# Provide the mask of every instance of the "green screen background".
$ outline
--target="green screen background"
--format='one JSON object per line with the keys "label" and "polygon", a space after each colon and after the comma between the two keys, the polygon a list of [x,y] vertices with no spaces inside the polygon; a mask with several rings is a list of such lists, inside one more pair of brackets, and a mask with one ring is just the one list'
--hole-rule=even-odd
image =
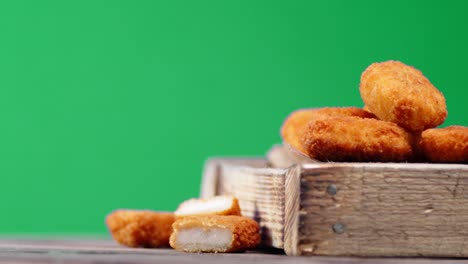
{"label": "green screen background", "polygon": [[0,5],[0,212],[0,234],[49,233],[78,233],[105,234],[104,216],[115,208],[141,208],[173,211],[180,201],[198,195],[203,162],[210,156],[262,156],[273,143],[281,142],[278,131],[284,118],[293,110],[304,107],[337,106],[362,106],[358,89],[360,74],[372,62],[396,59],[417,67],[446,95],[449,112],[445,125],[459,124],[468,125],[467,111],[468,1],[212,1],[2,1]]}

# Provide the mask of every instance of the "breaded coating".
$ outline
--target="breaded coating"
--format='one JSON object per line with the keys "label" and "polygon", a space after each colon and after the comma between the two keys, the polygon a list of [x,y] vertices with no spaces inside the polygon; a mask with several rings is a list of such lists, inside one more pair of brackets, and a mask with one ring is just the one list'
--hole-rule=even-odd
{"label": "breaded coating", "polygon": [[426,129],[435,127],[443,123],[447,115],[446,101],[442,93],[435,87],[431,83],[420,71],[410,66],[404,64],[398,61],[387,61],[380,63],[375,63],[369,66],[363,73],[361,77],[360,88],[361,97],[369,111],[375,114],[379,119],[395,123],[409,131],[422,131]]}
{"label": "breaded coating", "polygon": [[309,156],[312,158],[323,161],[374,162],[398,162],[411,160],[412,156],[412,140],[411,135],[402,128],[393,123],[374,119],[368,119],[357,117],[332,117],[324,119],[318,120],[310,122],[302,140]]}
{"label": "breaded coating", "polygon": [[238,199],[234,197],[230,196],[217,196],[206,199],[192,199],[185,201],[179,205],[178,209],[175,212],[176,217],[182,217],[194,215],[241,215],[241,212]]}
{"label": "breaded coating", "polygon": [[261,240],[259,230],[259,226],[257,222],[249,218],[240,216],[222,216],[214,215],[212,216],[190,216],[179,219],[173,224],[173,232],[170,238],[170,244],[175,250],[190,252],[238,252],[256,248],[259,244]]}
{"label": "breaded coating", "polygon": [[438,128],[425,130],[422,134],[419,144],[421,151],[426,159],[431,162],[446,163],[468,163],[468,127],[460,126],[451,126],[444,128]]}
{"label": "breaded coating", "polygon": [[168,213],[148,211],[130,210],[117,210],[108,215],[105,221],[109,231],[116,242],[129,247],[143,247],[147,248],[168,247],[169,245],[169,238],[172,231],[172,225],[175,220],[174,214]]}
{"label": "breaded coating", "polygon": [[375,118],[375,115],[369,112],[359,108],[355,107],[323,107],[325,108],[302,109],[295,111],[288,116],[282,125],[280,133],[284,142],[288,144],[295,149],[304,154],[308,153],[304,148],[302,142],[301,144],[301,139],[307,124],[313,120],[335,116],[358,116],[364,118]]}

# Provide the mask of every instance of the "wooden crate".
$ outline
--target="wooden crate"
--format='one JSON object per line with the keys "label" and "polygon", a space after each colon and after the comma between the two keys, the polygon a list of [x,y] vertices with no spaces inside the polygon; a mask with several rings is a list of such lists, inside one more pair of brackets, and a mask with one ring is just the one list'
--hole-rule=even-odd
{"label": "wooden crate", "polygon": [[285,168],[275,168],[265,159],[211,159],[206,164],[201,193],[202,197],[226,194],[234,195],[239,198],[243,214],[257,220],[260,223],[264,245],[284,249],[288,255],[370,256],[420,256],[443,257],[468,257],[468,165],[456,164],[366,163],[322,163],[290,164],[294,160],[284,163],[289,166]]}

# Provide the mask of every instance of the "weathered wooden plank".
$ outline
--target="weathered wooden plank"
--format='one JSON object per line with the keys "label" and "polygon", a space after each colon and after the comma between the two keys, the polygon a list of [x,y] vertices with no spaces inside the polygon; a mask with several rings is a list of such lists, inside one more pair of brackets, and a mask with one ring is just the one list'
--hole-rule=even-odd
{"label": "weathered wooden plank", "polygon": [[241,263],[245,264],[256,263],[286,264],[290,263],[301,264],[307,263],[312,264],[345,264],[366,262],[381,264],[399,263],[404,264],[438,263],[447,264],[462,263],[464,260],[446,259],[418,259],[374,258],[315,257],[293,257],[287,256],[278,251],[262,251],[233,254],[210,254],[184,253],[169,249],[149,249],[127,248],[116,244],[109,239],[85,239],[81,238],[75,239],[66,238],[30,239],[0,239],[0,264],[53,263],[82,264],[108,264],[113,263],[153,264],[162,263],[166,264],[179,263],[199,263],[216,264],[223,263],[227,264],[236,263]]}
{"label": "weathered wooden plank", "polygon": [[301,167],[297,165],[292,167],[285,176],[285,213],[284,236],[284,249],[286,254],[293,256],[300,255],[301,253],[298,246],[299,236],[300,216],[301,214],[300,209],[301,199],[300,201],[301,171]]}
{"label": "weathered wooden plank", "polygon": [[[376,164],[368,163],[342,164],[334,163],[319,165],[305,165],[301,175],[300,198],[300,209],[299,223],[298,254],[311,255],[408,256],[435,256],[468,257],[468,252],[468,198],[465,194],[465,188],[468,182],[468,165],[400,164]],[[326,191],[333,185],[337,193]]]}

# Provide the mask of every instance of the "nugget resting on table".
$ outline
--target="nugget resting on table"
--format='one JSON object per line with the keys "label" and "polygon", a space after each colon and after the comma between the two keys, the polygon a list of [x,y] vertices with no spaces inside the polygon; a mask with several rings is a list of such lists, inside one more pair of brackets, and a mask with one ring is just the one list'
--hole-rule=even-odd
{"label": "nugget resting on table", "polygon": [[443,123],[447,115],[446,103],[443,94],[435,87],[431,83],[420,71],[410,66],[404,64],[398,61],[387,61],[380,63],[375,63],[369,66],[363,73],[361,77],[360,88],[361,96],[367,108],[380,119],[387,121],[393,122],[410,131],[422,131],[426,129],[435,127]]}
{"label": "nugget resting on table", "polygon": [[284,142],[288,144],[295,149],[304,154],[307,152],[304,148],[301,142],[301,138],[307,125],[310,121],[319,119],[324,118],[336,116],[358,116],[364,118],[375,118],[375,115],[369,112],[359,108],[355,107],[325,107],[321,108],[303,109],[295,111],[288,116],[284,122],[281,128],[281,135]]}
{"label": "nugget resting on table", "polygon": [[374,119],[368,119],[350,116],[352,117],[333,117],[317,120],[310,122],[303,136],[302,141],[306,150],[308,155],[312,158],[323,161],[349,161],[400,162],[412,159],[412,136],[402,128],[393,123]]}
{"label": "nugget resting on table", "polygon": [[240,216],[225,216],[213,215],[211,216],[188,216],[177,220],[173,225],[173,232],[170,238],[170,244],[175,250],[190,252],[236,252],[243,251],[257,247],[260,242],[259,225],[252,219]]}
{"label": "nugget resting on table", "polygon": [[238,199],[234,197],[230,196],[215,196],[215,197],[204,199],[191,199],[184,202],[180,204],[178,208],[175,212],[176,217],[182,217],[192,215],[241,215],[241,211],[239,205]]}
{"label": "nugget resting on table", "polygon": [[451,126],[444,128],[438,128],[425,130],[422,134],[419,143],[420,149],[426,159],[431,162],[450,163],[468,163],[468,127],[460,126]]}
{"label": "nugget resting on table", "polygon": [[106,224],[113,238],[120,244],[131,247],[144,247],[148,248],[165,247],[169,247],[169,238],[172,231],[172,225],[175,220],[174,214],[170,213],[148,211],[130,210],[117,210],[108,215],[106,219]]}

